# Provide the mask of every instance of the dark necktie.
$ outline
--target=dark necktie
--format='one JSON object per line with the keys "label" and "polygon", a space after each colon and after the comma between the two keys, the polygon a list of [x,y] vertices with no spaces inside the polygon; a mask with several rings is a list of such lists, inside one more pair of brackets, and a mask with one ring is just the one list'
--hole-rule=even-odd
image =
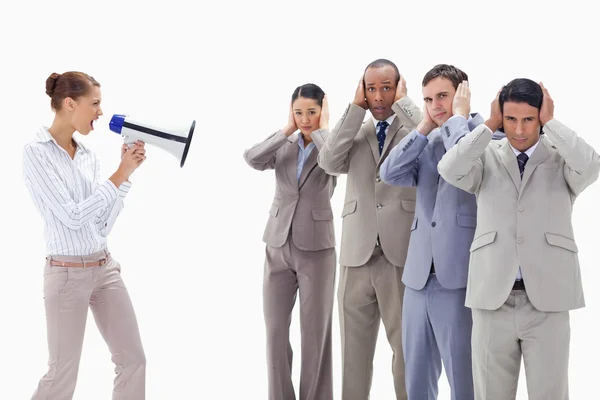
{"label": "dark necktie", "polygon": [[385,121],[381,121],[376,124],[379,129],[377,133],[377,137],[379,145],[379,154],[381,155],[384,146],[386,135],[385,131],[389,124]]}
{"label": "dark necktie", "polygon": [[522,179],[525,166],[527,162],[529,157],[528,156],[526,153],[520,153],[517,157],[518,163],[521,179]]}

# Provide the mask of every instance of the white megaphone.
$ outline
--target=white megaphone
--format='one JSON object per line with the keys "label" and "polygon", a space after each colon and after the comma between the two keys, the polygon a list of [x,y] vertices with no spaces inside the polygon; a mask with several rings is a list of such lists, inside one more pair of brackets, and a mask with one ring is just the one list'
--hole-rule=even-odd
{"label": "white megaphone", "polygon": [[183,167],[189,150],[196,122],[195,120],[189,125],[177,127],[161,127],[133,120],[125,115],[119,114],[114,114],[109,124],[110,130],[121,135],[126,145],[131,145],[138,140],[157,146],[175,156],[180,162],[180,167]]}

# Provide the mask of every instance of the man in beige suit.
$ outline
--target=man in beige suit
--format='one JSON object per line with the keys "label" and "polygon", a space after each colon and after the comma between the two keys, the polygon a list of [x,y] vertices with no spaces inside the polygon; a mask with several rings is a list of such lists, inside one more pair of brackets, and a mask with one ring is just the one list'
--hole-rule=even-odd
{"label": "man in beige suit", "polygon": [[[522,355],[525,363],[529,400],[568,400],[568,366],[570,333],[569,310],[584,307],[581,277],[571,218],[574,201],[581,192],[599,177],[600,157],[581,137],[553,117],[553,101],[544,86],[527,79],[515,79],[502,89],[493,103],[490,119],[463,137],[447,152],[438,165],[439,174],[447,181],[465,191],[476,194],[478,211],[476,232],[471,247],[466,303],[472,310],[473,319],[472,346],[475,399],[515,399]],[[507,139],[491,141],[492,133],[502,125]]]}
{"label": "man in beige suit", "polygon": [[288,125],[263,141],[244,152],[244,158],[251,167],[258,170],[275,170],[276,182],[275,194],[262,240],[266,243],[266,257],[264,269],[263,298],[267,342],[268,398],[272,400],[296,400],[291,375],[293,351],[289,341],[289,329],[293,307],[299,291],[300,303],[301,350],[302,355],[299,400],[333,400],[332,363],[332,340],[331,336],[336,262],[334,224],[330,200],[336,185],[336,176],[328,174],[317,165],[317,155],[323,146],[323,137],[327,137],[329,116],[325,94],[321,88],[313,84],[304,84],[293,92]]}
{"label": "man in beige suit", "polygon": [[[347,173],[347,181],[345,201],[342,213],[343,220],[340,263],[341,267],[338,297],[342,344],[342,400],[368,400],[372,379],[373,361],[380,320],[382,320],[393,352],[392,368],[397,399],[407,399],[406,395],[401,332],[403,285],[401,281],[415,208],[415,189],[389,186],[379,178],[379,167],[391,149],[421,122],[422,113],[406,95],[406,85],[394,63],[384,59],[372,62],[366,69],[357,89],[355,98],[327,139],[318,156],[318,164],[329,173]],[[374,118],[363,121],[368,108]]]}

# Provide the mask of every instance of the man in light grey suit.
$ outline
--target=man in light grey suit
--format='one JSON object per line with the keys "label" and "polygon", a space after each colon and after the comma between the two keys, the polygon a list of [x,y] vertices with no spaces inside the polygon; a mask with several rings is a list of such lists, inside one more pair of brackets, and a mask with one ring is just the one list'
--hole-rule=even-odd
{"label": "man in light grey suit", "polygon": [[[354,99],[327,139],[318,157],[318,164],[329,173],[347,173],[345,204],[342,213],[343,220],[340,262],[341,268],[338,297],[342,344],[342,400],[364,400],[369,398],[373,369],[373,361],[380,320],[384,323],[388,339],[393,351],[392,371],[397,399],[406,399],[401,321],[404,287],[401,280],[415,207],[415,189],[395,187],[383,184],[379,175],[379,168],[391,149],[422,120],[421,112],[406,95],[406,86],[395,65],[390,60],[376,60],[369,65],[359,83]],[[368,107],[373,118],[363,122]]]}
{"label": "man in light grey suit", "polygon": [[406,286],[402,313],[403,341],[408,399],[436,399],[443,361],[453,400],[473,400],[473,388],[471,353],[471,310],[464,306],[467,280],[469,250],[476,227],[476,205],[475,196],[451,185],[439,176],[437,165],[443,156],[459,139],[485,120],[478,114],[470,114],[470,93],[467,74],[452,65],[440,64],[428,71],[423,80],[424,114],[423,121],[393,149],[381,166],[380,174],[383,181],[392,186],[417,187],[417,207],[411,230],[411,237],[402,281]]}
{"label": "man in light grey suit", "polygon": [[[476,195],[478,208],[476,233],[471,246],[466,305],[472,309],[473,320],[472,343],[475,399],[515,399],[522,355],[525,363],[528,393],[531,400],[568,400],[568,367],[570,334],[569,310],[585,307],[580,270],[571,219],[574,200],[583,190],[597,179],[600,169],[600,155],[578,135],[553,117],[553,101],[544,86],[527,79],[515,79],[502,89],[493,103],[490,119],[465,136],[447,152],[438,165],[441,176],[453,185]],[[492,132],[502,125],[507,139],[491,142]]]}
{"label": "man in light grey suit", "polygon": [[327,173],[317,165],[317,157],[328,131],[328,114],[327,100],[321,88],[313,84],[306,84],[297,88],[292,96],[288,126],[275,133],[262,142],[245,151],[244,158],[249,165],[258,170],[275,169],[276,189],[263,239],[266,244],[266,257],[264,269],[263,292],[267,345],[267,368],[270,400],[296,400],[291,376],[293,351],[289,341],[289,329],[292,311],[299,291],[300,304],[301,352],[302,356],[299,400],[333,400],[332,363],[332,322],[336,261],[334,225],[330,200],[336,185],[337,177]]}

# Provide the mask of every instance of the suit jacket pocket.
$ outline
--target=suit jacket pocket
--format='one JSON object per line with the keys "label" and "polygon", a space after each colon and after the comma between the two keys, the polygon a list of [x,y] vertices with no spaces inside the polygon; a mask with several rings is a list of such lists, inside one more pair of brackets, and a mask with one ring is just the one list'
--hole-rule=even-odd
{"label": "suit jacket pocket", "polygon": [[470,248],[470,252],[472,252],[482,247],[490,244],[494,242],[496,237],[497,232],[496,231],[492,231],[481,235],[474,239],[472,243]]}
{"label": "suit jacket pocket", "polygon": [[415,211],[416,206],[416,202],[411,200],[402,200],[401,204],[403,209],[408,212],[414,213]]}
{"label": "suit jacket pocket", "polygon": [[328,221],[333,220],[333,213],[331,209],[314,209],[313,208],[312,213],[313,220],[318,221]]}
{"label": "suit jacket pocket", "polygon": [[342,211],[342,217],[344,217],[349,214],[351,214],[355,212],[357,207],[357,203],[356,199],[345,204]]}
{"label": "suit jacket pocket", "polygon": [[476,217],[474,216],[467,215],[461,214],[457,214],[457,224],[462,227],[475,228],[476,228]]}
{"label": "suit jacket pocket", "polygon": [[269,216],[270,215],[273,217],[277,217],[279,209],[279,206],[275,204],[273,204],[269,212]]}
{"label": "suit jacket pocket", "polygon": [[574,240],[571,239],[564,236],[559,235],[551,233],[545,233],[546,239],[549,245],[563,248],[570,251],[574,253],[578,253],[578,248]]}

